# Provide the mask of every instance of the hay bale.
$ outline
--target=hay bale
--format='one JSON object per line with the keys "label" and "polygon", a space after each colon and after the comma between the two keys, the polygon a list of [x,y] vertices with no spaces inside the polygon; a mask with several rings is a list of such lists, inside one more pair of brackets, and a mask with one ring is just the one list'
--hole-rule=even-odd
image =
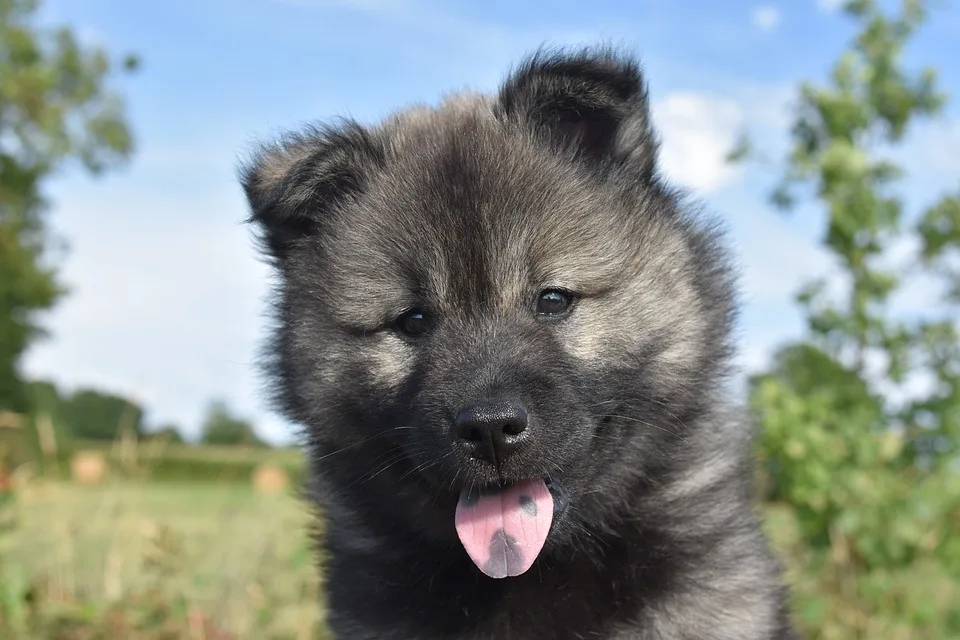
{"label": "hay bale", "polygon": [[262,463],[254,471],[252,481],[255,491],[259,493],[274,494],[285,491],[289,485],[289,474],[283,468],[271,463]]}
{"label": "hay bale", "polygon": [[74,481],[80,484],[87,485],[95,485],[100,483],[103,479],[106,473],[106,461],[103,452],[88,450],[76,453],[71,460],[71,475]]}
{"label": "hay bale", "polygon": [[0,411],[0,428],[21,429],[25,421],[24,417],[22,415],[7,411]]}

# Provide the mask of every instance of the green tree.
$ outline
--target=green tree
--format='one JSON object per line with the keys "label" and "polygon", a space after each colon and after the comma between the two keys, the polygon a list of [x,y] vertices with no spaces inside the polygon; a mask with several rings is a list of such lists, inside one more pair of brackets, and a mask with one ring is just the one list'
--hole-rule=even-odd
{"label": "green tree", "polygon": [[145,439],[160,441],[170,444],[184,444],[185,441],[180,430],[176,425],[170,424],[165,424],[144,434]]}
{"label": "green tree", "polygon": [[43,471],[49,455],[71,449],[73,435],[69,425],[63,418],[64,401],[62,395],[53,382],[41,380],[27,382],[24,386],[27,401],[32,410],[32,419],[27,421],[25,433],[31,445],[34,460],[39,463]]}
{"label": "green tree", "polygon": [[136,402],[121,396],[89,389],[79,390],[63,402],[61,414],[75,438],[93,440],[113,440],[122,434],[124,429],[139,437],[143,435],[143,410]]}
{"label": "green tree", "polygon": [[[805,340],[779,349],[771,370],[751,378],[750,404],[759,426],[758,445],[768,497],[790,521],[797,537],[784,543],[792,561],[798,619],[811,638],[947,638],[960,633],[960,474],[957,466],[960,443],[960,357],[955,300],[960,285],[955,268],[960,238],[960,201],[948,194],[926,211],[909,215],[895,189],[903,170],[890,160],[890,150],[902,141],[916,119],[935,114],[944,104],[933,69],[910,72],[902,61],[904,49],[928,15],[922,0],[903,0],[893,16],[872,0],[848,1],[844,11],[859,27],[851,45],[840,55],[825,85],[802,84],[784,176],[771,198],[779,208],[793,212],[801,189],[814,197],[826,222],[821,241],[840,269],[830,280],[814,281],[796,296],[809,322]],[[892,294],[915,284],[916,278],[934,279],[944,285],[945,299],[930,305],[923,317],[906,317],[891,307]],[[914,244],[921,248],[908,265],[894,263],[891,248]],[[733,158],[750,154],[746,144]]]}
{"label": "green tree", "polygon": [[202,444],[217,445],[232,445],[265,446],[257,435],[251,423],[232,414],[226,403],[221,400],[215,400],[210,404],[202,427],[201,440]]}
{"label": "green tree", "polygon": [[[117,64],[100,48],[82,46],[69,28],[43,28],[37,24],[38,0],[0,0],[0,407],[25,412],[30,405],[18,375],[18,361],[30,343],[43,334],[35,313],[52,307],[65,292],[50,255],[51,240],[44,215],[48,206],[42,191],[45,182],[75,161],[95,175],[126,160],[134,147],[120,98],[108,89],[107,81]],[[133,71],[138,61],[129,56],[121,62],[124,69]]]}

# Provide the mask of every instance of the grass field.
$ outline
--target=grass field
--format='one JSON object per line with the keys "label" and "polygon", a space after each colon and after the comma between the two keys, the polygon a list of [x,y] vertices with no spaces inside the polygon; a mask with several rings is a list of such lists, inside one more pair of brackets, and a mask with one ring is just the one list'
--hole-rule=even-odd
{"label": "grass field", "polygon": [[[97,486],[82,486],[65,481],[36,478],[16,485],[14,504],[0,505],[0,640],[326,640],[319,575],[309,540],[311,517],[306,505],[287,493],[258,495],[248,482],[150,482],[112,478]],[[803,543],[795,516],[787,504],[763,506],[765,525],[774,547],[783,554],[794,595],[795,612],[805,638],[840,639],[868,637],[896,640],[945,638],[917,622],[912,628],[894,615],[864,614],[860,588],[850,587],[849,570],[825,574],[811,569],[812,555]],[[922,563],[896,572],[889,596],[899,601],[924,602],[934,618],[950,611],[957,597],[955,580]]]}
{"label": "grass field", "polygon": [[[26,483],[17,494],[17,524],[7,539],[4,551],[6,579],[0,581],[21,605],[19,629],[12,640],[103,640],[128,637],[132,640],[216,639],[317,640],[325,638],[314,554],[309,544],[309,515],[303,504],[289,494],[258,495],[245,483],[109,482],[93,488],[48,480]],[[199,613],[210,623],[206,628],[197,622]],[[214,630],[230,634],[219,637]]]}
{"label": "grass field", "polygon": [[257,495],[246,484],[148,483],[110,482],[95,488],[46,481],[28,483],[17,493],[16,526],[6,536],[2,558],[7,603],[18,639],[81,640],[108,638],[217,638],[215,629],[228,633],[230,638],[293,639],[324,638],[314,560],[308,537],[308,516],[303,505],[289,495]]}

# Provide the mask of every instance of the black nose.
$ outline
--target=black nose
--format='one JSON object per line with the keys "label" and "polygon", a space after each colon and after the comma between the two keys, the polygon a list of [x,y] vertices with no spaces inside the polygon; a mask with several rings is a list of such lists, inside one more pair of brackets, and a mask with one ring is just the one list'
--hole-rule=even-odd
{"label": "black nose", "polygon": [[486,403],[465,407],[454,417],[454,432],[462,444],[467,447],[473,456],[486,460],[494,464],[500,464],[517,450],[521,443],[528,424],[527,411],[518,404],[502,403]]}

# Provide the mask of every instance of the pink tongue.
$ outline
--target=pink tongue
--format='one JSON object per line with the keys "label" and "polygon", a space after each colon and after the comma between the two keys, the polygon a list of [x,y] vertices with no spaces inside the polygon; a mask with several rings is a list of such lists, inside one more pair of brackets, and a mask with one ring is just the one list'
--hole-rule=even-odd
{"label": "pink tongue", "polygon": [[542,548],[550,529],[553,513],[553,499],[543,480],[526,480],[504,489],[470,494],[462,493],[456,509],[455,524],[460,539],[469,556],[481,571],[492,578],[502,578],[521,575],[531,567]]}

